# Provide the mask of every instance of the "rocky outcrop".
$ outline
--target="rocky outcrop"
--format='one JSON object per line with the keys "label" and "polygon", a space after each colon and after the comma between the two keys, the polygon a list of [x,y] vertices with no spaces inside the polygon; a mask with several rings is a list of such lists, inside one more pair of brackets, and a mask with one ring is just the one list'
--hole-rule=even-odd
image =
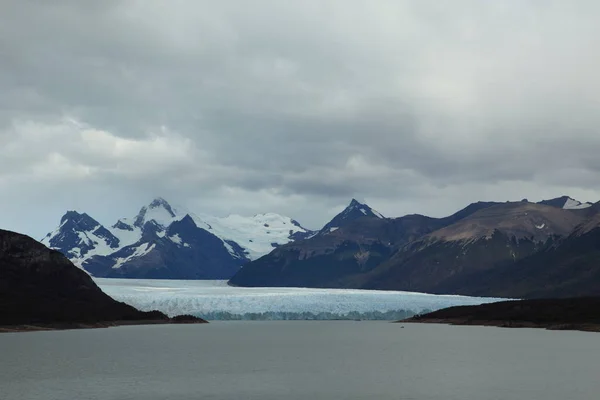
{"label": "rocky outcrop", "polygon": [[88,274],[75,266],[63,255],[59,252],[48,248],[31,238],[14,232],[0,230],[0,325],[34,325],[50,327],[74,326],[87,326],[91,324],[138,323],[144,321],[156,323],[168,323],[175,322],[160,312],[142,312],[130,306],[113,299],[101,291]]}
{"label": "rocky outcrop", "polygon": [[583,297],[579,298],[523,300],[519,301],[508,301],[472,306],[462,306],[449,308],[422,315],[418,315],[401,322],[430,323],[443,323],[459,325],[482,325],[487,326],[541,328],[560,330],[580,330],[600,332],[600,297]]}

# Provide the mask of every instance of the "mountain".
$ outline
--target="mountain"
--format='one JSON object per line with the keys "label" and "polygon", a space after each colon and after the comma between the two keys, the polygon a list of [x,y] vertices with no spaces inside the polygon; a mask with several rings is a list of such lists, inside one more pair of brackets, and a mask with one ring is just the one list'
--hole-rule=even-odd
{"label": "mountain", "polygon": [[182,279],[225,279],[230,277],[245,263],[266,254],[276,247],[312,234],[293,219],[275,214],[262,214],[249,217],[234,215],[222,218],[205,215],[199,216],[185,210],[173,207],[164,199],[158,198],[142,208],[135,217],[119,219],[115,224],[107,228],[85,213],[69,211],[62,217],[59,227],[42,239],[42,243],[65,254],[71,261],[94,276],[101,277]]}
{"label": "mountain", "polygon": [[[403,247],[388,260],[367,274],[356,276],[350,282],[363,288],[393,289],[434,293],[448,293],[465,294],[469,292],[469,286],[464,284],[476,276],[488,273],[494,269],[503,270],[526,258],[549,248],[571,233],[584,220],[577,213],[547,205],[524,202],[499,204],[479,211],[453,224],[433,232]],[[486,296],[491,294],[484,290]]]}
{"label": "mountain", "polygon": [[499,203],[475,203],[449,217],[438,219],[417,215],[410,215],[393,219],[366,218],[356,220],[327,234],[319,234],[309,239],[288,244],[257,260],[247,264],[230,280],[231,284],[242,286],[287,286],[332,287],[409,291],[480,296],[527,298],[596,295],[600,289],[600,202],[584,208],[564,207],[570,197],[548,203],[531,203],[527,201]]}
{"label": "mountain", "polygon": [[332,232],[353,222],[358,219],[367,218],[375,218],[384,219],[384,217],[378,212],[374,210],[367,205],[359,202],[355,199],[352,199],[350,203],[342,212],[337,215],[321,229],[320,234],[326,234]]}
{"label": "mountain", "polygon": [[502,297],[533,298],[560,298],[578,296],[596,296],[600,291],[600,213],[577,227],[571,234],[539,252],[533,254],[505,267],[479,273],[455,283],[453,290],[466,294],[476,295],[483,294]]}
{"label": "mountain", "polygon": [[489,202],[474,203],[454,215],[444,218],[433,218],[420,215],[410,215],[393,219],[384,218],[365,204],[352,200],[348,207],[329,222],[317,235],[279,247],[267,255],[245,265],[230,280],[230,284],[242,286],[297,286],[320,287],[356,287],[350,278],[371,271],[390,258],[399,248],[429,233],[460,220],[477,211],[498,204]]}
{"label": "mountain", "polygon": [[221,239],[202,228],[198,228],[191,216],[187,215],[180,220],[174,220],[163,231],[153,219],[142,224],[142,238],[134,244],[123,248],[107,256],[97,256],[90,259],[84,264],[84,268],[94,276],[117,278],[127,278],[132,277],[150,279],[220,279],[234,274],[240,266],[240,260],[232,256]]}
{"label": "mountain", "polygon": [[[116,301],[101,291],[87,274],[75,266],[63,255],[57,251],[51,250],[33,239],[10,231],[0,230],[0,325],[69,324],[73,323],[92,324],[103,322],[128,321],[169,321],[167,316],[158,312],[141,312],[130,306]],[[90,222],[85,217],[78,220],[83,224]]]}
{"label": "mountain", "polygon": [[564,209],[576,210],[589,208],[593,204],[588,202],[583,203],[568,196],[562,196],[554,199],[540,201],[538,204],[542,204]]}

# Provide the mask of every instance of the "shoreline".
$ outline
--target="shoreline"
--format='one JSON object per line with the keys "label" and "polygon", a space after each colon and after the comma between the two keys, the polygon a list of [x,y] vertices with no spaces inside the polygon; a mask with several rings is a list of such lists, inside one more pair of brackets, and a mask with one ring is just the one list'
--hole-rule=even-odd
{"label": "shoreline", "polygon": [[572,323],[543,323],[543,324],[526,321],[496,320],[487,320],[475,321],[467,319],[439,318],[424,318],[416,320],[414,317],[405,320],[395,321],[392,323],[415,324],[440,324],[456,326],[481,326],[486,327],[509,328],[516,329],[521,328],[540,329],[556,331],[570,331],[593,332],[600,332],[600,324]]}
{"label": "shoreline", "polygon": [[404,323],[432,323],[456,325],[464,325],[489,326],[509,328],[540,328],[550,330],[564,330],[594,332],[600,332],[600,297],[580,297],[574,298],[515,300],[484,304],[477,306],[464,306],[452,307],[398,321]]}
{"label": "shoreline", "polygon": [[164,320],[129,320],[111,321],[87,323],[85,322],[59,323],[38,323],[0,326],[0,333],[34,332],[45,331],[76,330],[74,329],[92,329],[107,328],[123,326],[152,325],[167,325],[172,324],[176,325],[191,324],[206,324],[210,322],[201,319],[193,320],[178,320],[177,317]]}

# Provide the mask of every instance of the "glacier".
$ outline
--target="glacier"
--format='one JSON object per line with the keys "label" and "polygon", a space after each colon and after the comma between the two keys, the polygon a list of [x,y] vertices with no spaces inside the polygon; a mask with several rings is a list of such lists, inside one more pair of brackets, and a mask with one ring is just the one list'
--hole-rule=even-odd
{"label": "glacier", "polygon": [[232,320],[351,319],[374,320],[395,320],[426,312],[459,305],[474,305],[505,300],[498,298],[484,298],[453,295],[436,295],[412,292],[347,289],[278,288],[246,288],[229,286],[226,281],[163,280],[93,278],[101,289],[116,300],[124,302],[144,311],[159,310],[170,316],[182,314],[190,314],[210,320]]}

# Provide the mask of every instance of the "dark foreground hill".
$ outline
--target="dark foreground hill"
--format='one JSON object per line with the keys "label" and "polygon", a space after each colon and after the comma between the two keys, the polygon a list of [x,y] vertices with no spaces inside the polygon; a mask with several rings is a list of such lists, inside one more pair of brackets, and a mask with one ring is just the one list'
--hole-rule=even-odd
{"label": "dark foreground hill", "polygon": [[461,306],[444,309],[427,314],[415,316],[402,322],[435,323],[445,323],[459,325],[483,325],[505,327],[518,327],[541,328],[560,330],[571,330],[600,331],[600,297],[581,297],[579,298],[551,299],[542,299],[498,302],[476,306]]}
{"label": "dark foreground hill", "polygon": [[0,328],[8,326],[33,326],[51,328],[99,326],[107,326],[115,324],[188,322],[195,321],[193,317],[172,319],[157,311],[143,312],[113,299],[104,293],[85,272],[75,266],[60,252],[49,249],[32,238],[9,231],[0,230]]}

